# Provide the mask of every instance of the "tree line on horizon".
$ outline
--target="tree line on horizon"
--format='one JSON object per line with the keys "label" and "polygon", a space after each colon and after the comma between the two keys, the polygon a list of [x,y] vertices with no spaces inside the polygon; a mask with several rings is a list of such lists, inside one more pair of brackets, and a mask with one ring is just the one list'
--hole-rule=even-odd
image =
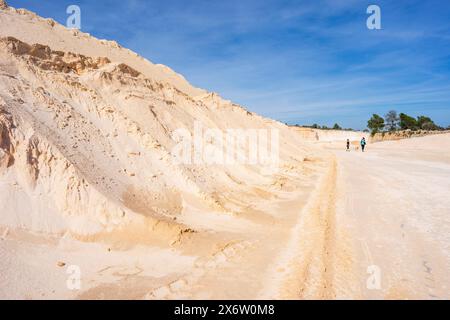
{"label": "tree line on horizon", "polygon": [[430,117],[421,115],[415,118],[404,113],[398,114],[396,110],[391,110],[383,118],[377,114],[373,114],[372,117],[368,120],[367,127],[370,129],[372,136],[380,132],[392,132],[400,130],[407,130],[416,131],[420,130],[431,131],[446,130],[446,128],[441,127],[435,124],[435,123]]}
{"label": "tree line on horizon", "polygon": [[[428,116],[419,116],[415,118],[404,113],[399,114],[394,110],[390,110],[383,118],[377,114],[373,114],[371,118],[368,121],[367,127],[369,128],[372,135],[379,133],[393,132],[401,130],[407,130],[416,131],[420,130],[431,131],[450,130],[450,125],[446,128],[436,125],[434,121]],[[298,127],[327,130],[334,130],[355,131],[353,128],[342,128],[337,122],[331,127],[315,123],[311,125],[303,125],[295,124],[294,126]],[[369,132],[369,129],[364,129],[363,132]]]}

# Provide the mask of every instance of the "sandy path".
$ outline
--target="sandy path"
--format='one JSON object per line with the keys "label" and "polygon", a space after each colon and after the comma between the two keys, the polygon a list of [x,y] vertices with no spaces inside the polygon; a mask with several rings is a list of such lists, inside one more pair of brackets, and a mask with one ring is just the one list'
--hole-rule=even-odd
{"label": "sandy path", "polygon": [[[351,237],[352,249],[353,274],[347,274],[347,285],[337,284],[334,289],[338,297],[375,299],[388,298],[446,299],[450,298],[450,279],[447,274],[450,269],[450,198],[448,194],[450,187],[450,161],[449,157],[450,135],[442,135],[369,145],[366,153],[354,151],[348,152],[334,150],[338,160],[338,185],[341,193],[337,206],[336,218],[340,227]],[[378,287],[376,274],[380,270],[380,282]],[[345,289],[353,286],[350,293]],[[337,242],[338,250],[341,244]]]}
{"label": "sandy path", "polygon": [[279,252],[275,258],[273,267],[268,272],[264,280],[266,284],[261,293],[261,298],[268,299],[329,298],[333,297],[330,290],[332,278],[332,269],[329,268],[333,254],[330,250],[335,237],[334,220],[335,215],[334,208],[336,194],[336,162],[333,158],[327,171],[319,181],[315,190],[309,199],[307,205],[302,208],[298,215],[294,225],[290,231],[289,241],[281,247]]}

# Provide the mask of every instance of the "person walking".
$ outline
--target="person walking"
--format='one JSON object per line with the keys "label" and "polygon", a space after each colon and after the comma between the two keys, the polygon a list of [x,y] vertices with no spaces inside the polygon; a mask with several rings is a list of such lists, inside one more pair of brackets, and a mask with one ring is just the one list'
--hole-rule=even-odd
{"label": "person walking", "polygon": [[361,140],[361,143],[360,141],[362,152],[363,152],[365,151],[366,141],[364,136]]}
{"label": "person walking", "polygon": [[350,150],[350,141],[351,140],[347,139],[346,146],[348,148],[345,150],[349,152]]}

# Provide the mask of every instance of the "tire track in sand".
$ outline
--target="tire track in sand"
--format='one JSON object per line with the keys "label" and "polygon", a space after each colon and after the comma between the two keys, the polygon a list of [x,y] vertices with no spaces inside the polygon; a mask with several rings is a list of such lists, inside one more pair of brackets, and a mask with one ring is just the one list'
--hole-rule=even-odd
{"label": "tire track in sand", "polygon": [[299,215],[296,225],[292,228],[290,239],[285,248],[276,259],[276,263],[268,273],[268,283],[261,292],[261,298],[289,299],[316,298],[326,299],[334,298],[335,294],[333,289],[334,271],[333,261],[335,257],[333,250],[336,242],[335,229],[335,218],[337,167],[337,160],[333,157],[326,173],[320,180],[310,199]]}

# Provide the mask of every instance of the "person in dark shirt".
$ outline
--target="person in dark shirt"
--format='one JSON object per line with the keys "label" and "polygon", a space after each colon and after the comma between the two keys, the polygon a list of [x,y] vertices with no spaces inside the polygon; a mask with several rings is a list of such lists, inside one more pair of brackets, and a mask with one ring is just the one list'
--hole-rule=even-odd
{"label": "person in dark shirt", "polygon": [[361,144],[362,152],[366,151],[365,150],[366,142],[365,137],[363,137],[360,143]]}

